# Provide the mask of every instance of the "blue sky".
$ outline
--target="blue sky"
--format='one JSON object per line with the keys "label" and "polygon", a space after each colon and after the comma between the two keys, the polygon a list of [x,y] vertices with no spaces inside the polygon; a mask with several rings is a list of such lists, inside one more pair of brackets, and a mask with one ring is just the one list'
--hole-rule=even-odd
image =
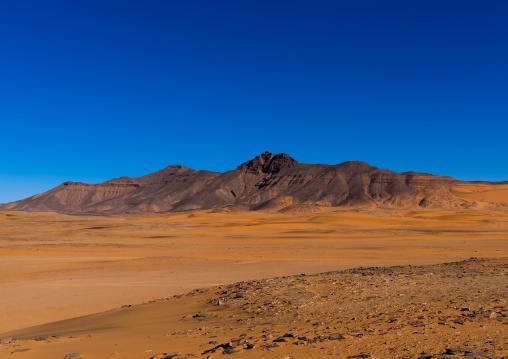
{"label": "blue sky", "polygon": [[66,180],[97,182],[124,175],[137,176],[156,171],[170,164],[183,164],[198,169],[225,171],[265,151],[285,152],[302,162],[335,164],[348,160],[362,160],[379,167],[400,171],[413,170],[457,177],[461,179],[508,180],[508,42],[508,2],[500,0],[384,1],[130,1],[126,0],[48,1],[4,1],[0,15],[0,116],[2,151],[0,163],[0,203],[16,200],[48,190]]}

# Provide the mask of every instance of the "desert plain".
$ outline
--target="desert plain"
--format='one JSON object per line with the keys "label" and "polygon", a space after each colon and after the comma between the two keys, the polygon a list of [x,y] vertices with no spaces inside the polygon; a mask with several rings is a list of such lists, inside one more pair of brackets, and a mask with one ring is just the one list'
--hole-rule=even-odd
{"label": "desert plain", "polygon": [[0,358],[171,358],[196,357],[211,358],[230,354],[254,358],[359,357],[420,357],[421,353],[446,357],[473,357],[464,348],[473,347],[478,358],[508,356],[507,296],[508,214],[502,211],[482,210],[426,210],[329,208],[312,213],[227,212],[211,210],[188,213],[152,214],[137,216],[72,216],[50,213],[0,212],[0,319]]}

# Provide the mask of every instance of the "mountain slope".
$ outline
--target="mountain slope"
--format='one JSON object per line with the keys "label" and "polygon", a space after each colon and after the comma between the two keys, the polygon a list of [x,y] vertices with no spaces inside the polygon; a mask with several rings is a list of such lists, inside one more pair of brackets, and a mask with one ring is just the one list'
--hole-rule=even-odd
{"label": "mountain slope", "polygon": [[[251,210],[290,211],[315,210],[324,207],[362,207],[383,206],[401,208],[468,208],[486,204],[480,199],[472,200],[456,188],[472,183],[457,180],[453,178],[413,172],[398,173],[374,167],[364,162],[352,161],[336,165],[300,163],[286,154],[274,154],[266,152],[240,165],[234,170],[223,173],[195,170],[179,165],[169,166],[160,171],[137,178],[123,177],[97,184],[66,182],[47,192],[16,202],[0,205],[0,210],[45,211],[73,214],[104,214],[145,213],[209,209],[228,210],[238,209]],[[489,202],[488,204],[507,207],[506,203]],[[506,184],[488,184],[497,188]]]}

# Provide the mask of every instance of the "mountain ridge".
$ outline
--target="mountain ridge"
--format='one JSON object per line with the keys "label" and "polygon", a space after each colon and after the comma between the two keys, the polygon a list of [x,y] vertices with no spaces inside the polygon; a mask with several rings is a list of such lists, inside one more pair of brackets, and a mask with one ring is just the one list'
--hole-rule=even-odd
{"label": "mountain ridge", "polygon": [[[274,154],[270,152],[265,152],[225,173],[191,169],[182,165],[170,165],[158,171],[139,177],[120,177],[96,184],[68,181],[46,192],[18,201],[0,205],[0,210],[12,210],[62,213],[67,214],[106,215],[193,211],[210,209],[227,211],[236,210],[260,210],[289,212],[314,211],[327,207],[383,207],[406,208],[474,208],[479,205],[477,201],[462,197],[455,187],[473,182],[461,181],[451,177],[409,171],[400,173],[375,167],[360,161],[348,161],[334,165],[301,163],[285,153]],[[506,209],[506,204],[489,203]]]}

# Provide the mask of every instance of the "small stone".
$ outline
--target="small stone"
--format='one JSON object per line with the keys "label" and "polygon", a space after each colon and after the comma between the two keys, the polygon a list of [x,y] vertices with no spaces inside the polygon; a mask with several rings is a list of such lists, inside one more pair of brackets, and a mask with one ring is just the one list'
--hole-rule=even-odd
{"label": "small stone", "polygon": [[223,354],[227,355],[232,354],[238,353],[239,352],[238,348],[234,347],[230,347],[226,348],[223,352]]}
{"label": "small stone", "polygon": [[375,359],[371,354],[367,353],[360,353],[360,354],[352,356],[348,356],[347,359]]}
{"label": "small stone", "polygon": [[9,338],[11,337],[7,338],[4,338],[0,339],[0,344],[8,344],[14,341],[13,338]]}
{"label": "small stone", "polygon": [[272,343],[267,345],[266,344],[265,349],[273,349],[277,347],[278,347],[280,346],[276,343]]}
{"label": "small stone", "polygon": [[65,359],[70,359],[80,357],[80,354],[78,353],[68,353],[70,354],[66,354],[64,358]]}
{"label": "small stone", "polygon": [[206,313],[199,312],[201,313],[198,313],[194,315],[193,314],[193,318],[204,318],[208,316]]}
{"label": "small stone", "polygon": [[447,348],[445,354],[457,355],[460,354],[464,355],[468,357],[485,357],[491,359],[499,359],[499,356],[473,348],[467,348],[455,347],[453,348]]}
{"label": "small stone", "polygon": [[181,352],[173,352],[171,353],[164,353],[155,355],[150,358],[151,359],[169,359],[177,357],[180,353]]}
{"label": "small stone", "polygon": [[342,340],[346,338],[343,335],[336,333],[332,334],[329,335],[329,340]]}
{"label": "small stone", "polygon": [[454,347],[452,348],[447,348],[445,354],[452,354],[450,355],[461,354],[470,353],[471,351],[471,349],[467,348]]}
{"label": "small stone", "polygon": [[11,353],[26,352],[28,351],[31,350],[30,348],[27,348],[23,349],[16,349]]}

